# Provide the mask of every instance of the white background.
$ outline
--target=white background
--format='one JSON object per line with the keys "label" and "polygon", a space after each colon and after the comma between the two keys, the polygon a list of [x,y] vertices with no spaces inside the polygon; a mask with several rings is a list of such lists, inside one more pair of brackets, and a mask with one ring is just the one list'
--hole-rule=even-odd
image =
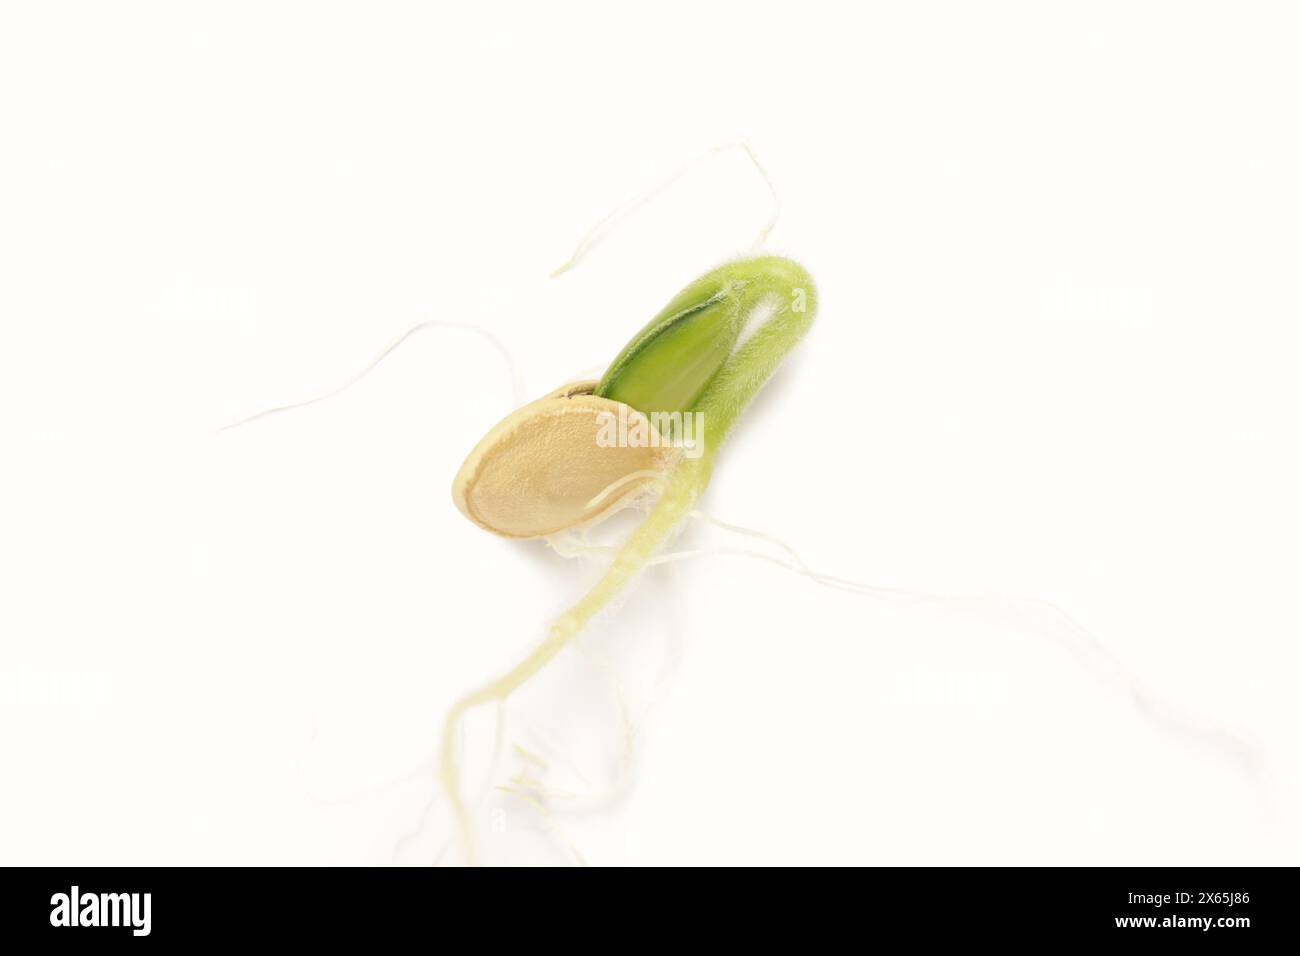
{"label": "white background", "polygon": [[[462,457],[513,402],[502,357],[472,333],[428,329],[362,383],[332,401],[216,435],[229,420],[334,387],[416,319],[480,325],[511,346],[533,396],[604,365],[682,283],[748,246],[770,211],[762,182],[736,149],[700,166],[559,279],[546,278],[601,215],[714,145],[744,134],[780,189],[785,210],[767,246],[803,260],[822,290],[819,322],[724,453],[705,504],[710,514],[782,537],[816,570],[901,589],[1035,596],[1063,607],[1120,661],[1072,652],[1051,612],[989,603],[889,602],[835,591],[746,557],[700,558],[650,573],[584,645],[615,662],[639,725],[634,776],[616,799],[583,804],[553,793],[549,822],[527,800],[493,790],[477,817],[489,861],[628,863],[1297,863],[1300,463],[1297,447],[1300,223],[1300,21],[1286,4],[680,4],[5,4],[0,20],[0,863],[455,863],[432,765],[441,718],[455,696],[513,663],[590,580],[597,566],[484,534],[456,513],[447,490]],[[601,756],[621,726],[609,676],[570,651],[549,672],[552,700],[512,703],[510,740],[549,754],[546,783],[563,791],[563,764]],[[687,546],[772,546],[694,527]],[[1164,704],[1137,706],[1131,679]]]}

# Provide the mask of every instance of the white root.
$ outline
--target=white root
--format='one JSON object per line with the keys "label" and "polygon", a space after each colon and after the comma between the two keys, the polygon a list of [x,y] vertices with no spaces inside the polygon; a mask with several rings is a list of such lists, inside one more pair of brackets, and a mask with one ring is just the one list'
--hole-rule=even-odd
{"label": "white root", "polygon": [[759,249],[779,220],[781,209],[781,201],[773,181],[749,141],[742,137],[717,145],[679,168],[659,183],[627,200],[593,226],[581,239],[569,259],[550,274],[553,279],[571,269],[596,246],[606,238],[636,212],[673,186],[687,174],[705,162],[730,149],[743,149],[763,180],[771,196],[772,206],[770,217],[751,245],[754,250]]}
{"label": "white root", "polygon": [[511,350],[496,336],[487,330],[471,324],[438,320],[423,320],[415,323],[401,333],[360,369],[342,383],[314,397],[296,402],[265,409],[218,428],[219,433],[228,431],[274,415],[308,407],[338,396],[360,382],[411,337],[422,330],[433,328],[470,332],[487,340],[500,354],[506,363],[511,381],[514,403],[516,407],[524,403],[526,399],[526,391],[522,374]]}

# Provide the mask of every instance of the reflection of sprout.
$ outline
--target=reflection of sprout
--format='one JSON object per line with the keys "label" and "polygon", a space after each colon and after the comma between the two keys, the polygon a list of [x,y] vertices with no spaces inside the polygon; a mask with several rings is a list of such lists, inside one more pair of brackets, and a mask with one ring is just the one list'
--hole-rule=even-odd
{"label": "reflection of sprout", "polygon": [[[688,514],[707,485],[718,452],[748,404],[811,325],[816,311],[816,292],[808,272],[788,258],[765,256],[737,260],[705,274],[680,292],[622,351],[597,385],[570,385],[513,413],[489,432],[465,461],[453,485],[453,499],[466,515],[486,529],[511,537],[538,537],[603,519],[651,487],[659,488],[658,501],[616,554],[600,581],[552,624],[545,640],[511,671],[458,701],[447,715],[442,742],[441,770],[458,822],[467,859],[475,859],[469,816],[460,792],[454,743],[461,716],[476,706],[505,700],[548,664],[643,567]],[[669,445],[603,447],[595,438],[604,415],[623,415],[652,428],[645,414],[655,411],[703,416],[709,425],[708,445],[688,455]]]}

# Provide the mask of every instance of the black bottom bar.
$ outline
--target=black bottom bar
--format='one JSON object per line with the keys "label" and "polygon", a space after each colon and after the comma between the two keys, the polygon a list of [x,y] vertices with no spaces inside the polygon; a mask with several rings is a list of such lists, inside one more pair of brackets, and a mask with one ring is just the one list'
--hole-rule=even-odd
{"label": "black bottom bar", "polygon": [[897,938],[958,943],[1007,940],[1176,942],[1203,940],[1226,946],[1295,939],[1294,869],[876,869],[804,871],[768,870],[617,872],[598,877],[580,870],[176,869],[87,869],[4,869],[0,914],[7,938],[46,943],[75,938],[86,944],[145,941],[235,943],[251,940],[333,944],[424,939],[437,950],[458,939],[495,945],[525,930],[534,943],[584,946],[620,932],[639,944],[654,934],[678,944],[796,930],[809,942],[835,932],[864,943]]}

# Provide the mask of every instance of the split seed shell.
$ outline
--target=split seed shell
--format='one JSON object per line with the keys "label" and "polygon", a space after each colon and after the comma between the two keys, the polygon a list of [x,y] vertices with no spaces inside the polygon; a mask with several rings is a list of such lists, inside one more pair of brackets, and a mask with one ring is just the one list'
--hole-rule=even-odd
{"label": "split seed shell", "polygon": [[513,412],[489,431],[466,459],[454,481],[452,491],[455,504],[471,521],[499,535],[517,538],[540,537],[596,521],[619,509],[674,463],[679,451],[667,445],[633,446],[629,443],[607,447],[598,442],[602,429],[609,429],[607,414],[648,436],[653,430],[645,416],[630,406],[591,394],[596,382],[582,382],[565,386]]}

